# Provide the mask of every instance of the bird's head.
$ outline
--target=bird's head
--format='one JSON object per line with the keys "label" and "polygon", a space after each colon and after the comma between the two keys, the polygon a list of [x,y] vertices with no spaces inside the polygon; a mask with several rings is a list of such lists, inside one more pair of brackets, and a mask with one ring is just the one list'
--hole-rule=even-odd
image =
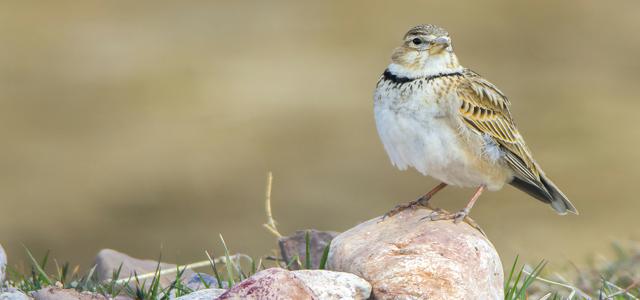
{"label": "bird's head", "polygon": [[393,51],[391,69],[395,68],[398,74],[407,77],[414,77],[425,76],[442,73],[456,72],[461,68],[453,51],[451,40],[447,31],[440,27],[429,24],[415,26],[405,34],[401,45]]}

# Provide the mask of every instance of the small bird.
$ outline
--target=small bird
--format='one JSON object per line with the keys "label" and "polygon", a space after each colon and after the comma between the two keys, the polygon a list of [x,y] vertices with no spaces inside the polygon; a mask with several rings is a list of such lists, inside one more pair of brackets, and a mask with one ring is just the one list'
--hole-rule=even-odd
{"label": "small bird", "polygon": [[579,213],[569,200],[545,174],[536,162],[516,126],[509,111],[510,102],[498,88],[477,73],[462,66],[454,53],[449,33],[438,26],[429,24],[414,26],[405,34],[401,45],[393,51],[390,63],[378,81],[374,96],[374,110],[377,132],[392,163],[402,171],[411,166],[424,175],[436,178],[442,182],[420,198],[407,204],[399,205],[384,216],[389,217],[405,209],[421,206],[430,207],[428,202],[431,197],[448,185],[462,187],[475,187],[476,191],[464,208],[456,213],[446,213],[438,209],[430,216],[432,220],[452,219],[457,223],[466,217],[484,190],[497,191],[507,183],[550,205],[558,214]]}

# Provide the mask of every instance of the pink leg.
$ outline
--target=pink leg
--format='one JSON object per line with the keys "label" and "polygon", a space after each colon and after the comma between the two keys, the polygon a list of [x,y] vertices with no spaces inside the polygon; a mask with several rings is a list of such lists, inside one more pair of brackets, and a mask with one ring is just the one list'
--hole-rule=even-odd
{"label": "pink leg", "polygon": [[436,212],[430,216],[430,219],[434,221],[439,220],[444,220],[453,219],[454,223],[458,223],[463,220],[469,214],[475,203],[478,199],[485,189],[484,185],[478,187],[476,191],[467,204],[463,209],[455,213],[448,213],[444,214]]}

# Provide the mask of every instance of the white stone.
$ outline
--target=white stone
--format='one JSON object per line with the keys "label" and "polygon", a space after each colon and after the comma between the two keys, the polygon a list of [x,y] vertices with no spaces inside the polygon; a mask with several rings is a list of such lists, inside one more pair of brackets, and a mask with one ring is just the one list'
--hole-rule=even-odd
{"label": "white stone", "polygon": [[353,274],[348,273],[323,270],[298,270],[293,272],[296,278],[300,279],[306,286],[310,288],[319,299],[368,299],[371,293],[371,285],[363,279]]}
{"label": "white stone", "polygon": [[33,298],[31,298],[16,289],[11,288],[7,290],[3,291],[0,287],[0,300],[29,300]]}
{"label": "white stone", "polygon": [[3,248],[1,244],[0,247],[0,287],[5,278],[7,262],[7,258],[6,253]]}
{"label": "white stone", "polygon": [[210,289],[205,289],[199,290],[189,294],[176,298],[174,299],[177,300],[210,300],[214,299],[218,297],[226,291],[226,290],[222,289],[212,288]]}

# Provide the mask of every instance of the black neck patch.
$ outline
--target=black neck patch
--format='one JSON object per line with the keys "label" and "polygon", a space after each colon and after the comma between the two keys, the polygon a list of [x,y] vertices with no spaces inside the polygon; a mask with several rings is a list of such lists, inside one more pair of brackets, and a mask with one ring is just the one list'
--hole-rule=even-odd
{"label": "black neck patch", "polygon": [[430,80],[442,77],[455,76],[460,76],[463,74],[460,72],[444,73],[440,73],[428,76],[418,77],[414,78],[402,77],[396,75],[392,73],[387,69],[386,69],[383,74],[383,78],[386,80],[393,82],[393,83],[402,84],[410,82],[421,79]]}

